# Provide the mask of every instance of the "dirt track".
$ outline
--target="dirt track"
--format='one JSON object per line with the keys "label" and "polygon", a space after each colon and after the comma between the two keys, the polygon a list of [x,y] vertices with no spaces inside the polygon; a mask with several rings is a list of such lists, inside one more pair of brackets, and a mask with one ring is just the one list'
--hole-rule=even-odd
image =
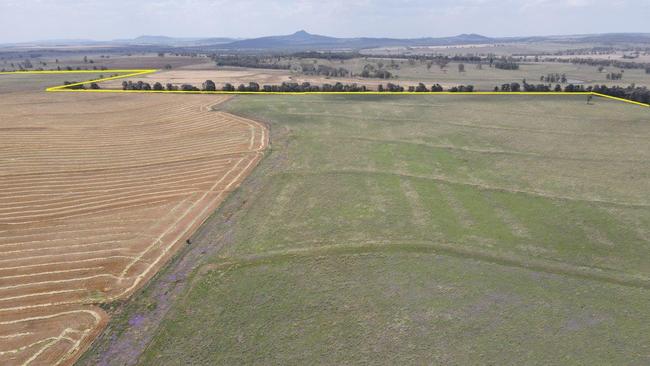
{"label": "dirt track", "polygon": [[96,304],[128,297],[154,274],[186,239],[255,166],[267,144],[267,131],[259,123],[221,112],[211,111],[209,106],[224,101],[225,97],[208,96],[47,94],[39,92],[5,94],[0,101],[0,266],[0,365],[45,365],[70,364],[101,330],[108,317]]}

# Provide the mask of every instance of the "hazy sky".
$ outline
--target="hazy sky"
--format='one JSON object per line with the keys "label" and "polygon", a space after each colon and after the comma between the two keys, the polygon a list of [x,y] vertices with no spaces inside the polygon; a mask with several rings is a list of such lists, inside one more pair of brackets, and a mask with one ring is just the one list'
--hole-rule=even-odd
{"label": "hazy sky", "polygon": [[414,37],[455,35],[462,33],[478,33],[489,36],[573,34],[617,32],[650,32],[650,0],[373,0],[230,0],[0,0],[0,43],[69,38],[106,40],[118,38],[129,38],[144,34],[195,37],[254,37],[266,35],[288,34],[300,29],[318,34],[350,37],[359,36]]}

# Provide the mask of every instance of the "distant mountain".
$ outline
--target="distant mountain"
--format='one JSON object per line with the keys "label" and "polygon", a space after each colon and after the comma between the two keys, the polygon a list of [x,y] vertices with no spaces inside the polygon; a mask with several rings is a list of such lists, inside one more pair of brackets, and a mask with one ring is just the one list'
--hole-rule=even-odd
{"label": "distant mountain", "polygon": [[338,38],[312,34],[302,30],[290,35],[276,36],[270,36],[243,40],[221,45],[220,48],[233,49],[312,49],[322,48],[329,49],[337,48],[341,49],[348,48],[356,49],[365,48],[405,46],[427,46],[490,43],[495,41],[490,38],[475,34],[464,34],[452,37],[434,38],[401,39],[387,38],[371,38],[367,37],[353,38]]}
{"label": "distant mountain", "polygon": [[591,43],[599,45],[634,44],[650,44],[650,33],[618,33],[575,35],[546,36],[506,37],[493,38],[475,34],[462,34],[450,37],[433,37],[406,39],[361,37],[357,38],[340,38],[311,34],[302,30],[290,35],[272,36],[242,40],[224,44],[214,45],[219,49],[258,50],[281,50],[362,49],[384,47],[450,46],[455,45],[506,43],[527,43],[550,42],[573,43]]}
{"label": "distant mountain", "polygon": [[606,44],[637,43],[645,43],[650,44],[650,33],[607,33],[605,34],[593,34],[587,35],[565,36],[561,36],[563,39],[575,42],[582,42]]}
{"label": "distant mountain", "polygon": [[[178,41],[182,41],[187,39],[181,38],[175,38],[166,36],[154,35],[143,35],[130,40],[128,39],[123,41],[131,43],[148,44],[169,44],[174,43]],[[189,40],[194,40],[193,38]]]}
{"label": "distant mountain", "polygon": [[145,45],[168,46],[186,46],[209,45],[213,45],[231,43],[238,40],[233,38],[217,37],[210,38],[188,37],[180,38],[156,35],[144,35],[131,39],[119,39],[112,41],[116,43],[132,45]]}
{"label": "distant mountain", "polygon": [[278,36],[269,36],[232,42],[223,47],[234,49],[259,49],[280,48],[284,48],[288,47],[293,48],[331,46],[336,46],[341,44],[341,39],[330,37],[310,34],[303,30],[302,30],[290,35]]}
{"label": "distant mountain", "polygon": [[99,43],[101,42],[90,39],[50,39],[48,40],[43,40],[35,41],[32,43],[39,44],[65,44],[69,45],[82,44],[94,44]]}
{"label": "distant mountain", "polygon": [[181,38],[158,35],[144,35],[130,39],[119,39],[111,41],[97,41],[85,39],[75,39],[47,40],[0,45],[4,47],[19,46],[36,46],[47,47],[73,45],[78,46],[110,46],[167,48],[174,47],[190,49],[211,50],[283,50],[296,51],[350,49],[358,50],[363,49],[385,47],[413,47],[508,43],[537,43],[550,42],[570,44],[590,44],[604,46],[612,46],[624,44],[650,44],[650,33],[617,33],[574,35],[507,37],[492,38],[476,34],[462,34],[450,37],[431,37],[407,39],[362,37],[354,38],[341,38],[312,34],[302,30],[289,35],[271,36],[249,39],[241,39],[222,37],[189,37]]}
{"label": "distant mountain", "polygon": [[64,46],[142,46],[169,47],[189,47],[226,44],[241,40],[241,38],[211,37],[173,37],[158,35],[143,35],[135,38],[125,39],[118,39],[107,41],[98,41],[90,39],[62,39],[42,40],[30,42],[25,42],[0,44],[0,46],[39,46],[43,47]]}
{"label": "distant mountain", "polygon": [[8,43],[0,44],[0,47],[6,48],[7,47],[49,47],[72,46],[92,46],[101,45],[102,42],[89,39],[51,39],[49,40],[39,40],[35,41],[25,42]]}

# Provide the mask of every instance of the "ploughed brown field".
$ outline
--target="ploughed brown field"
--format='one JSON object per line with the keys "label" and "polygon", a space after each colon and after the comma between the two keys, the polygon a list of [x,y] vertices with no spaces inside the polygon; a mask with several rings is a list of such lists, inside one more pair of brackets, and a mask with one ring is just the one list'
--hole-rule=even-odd
{"label": "ploughed brown field", "polygon": [[34,91],[4,92],[0,101],[0,365],[70,365],[102,329],[108,318],[98,304],[126,298],[147,281],[255,166],[267,144],[267,129],[261,124],[226,113],[211,110],[210,106],[224,101],[228,97],[193,95],[135,95],[75,93],[45,93],[40,88]]}

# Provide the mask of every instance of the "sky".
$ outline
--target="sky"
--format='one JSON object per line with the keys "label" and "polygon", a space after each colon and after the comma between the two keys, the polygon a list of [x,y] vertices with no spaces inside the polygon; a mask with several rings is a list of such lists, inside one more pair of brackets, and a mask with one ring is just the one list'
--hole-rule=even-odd
{"label": "sky", "polygon": [[476,33],[492,37],[506,36],[553,35],[622,32],[650,32],[650,0],[375,0],[85,0],[0,0],[0,43],[7,43],[57,39],[85,39],[106,40],[136,37],[140,35],[164,35],[178,37],[228,37],[249,38],[263,36],[289,34],[301,29],[317,34],[341,37],[356,37],[361,36],[407,38],[449,36],[464,33]]}

